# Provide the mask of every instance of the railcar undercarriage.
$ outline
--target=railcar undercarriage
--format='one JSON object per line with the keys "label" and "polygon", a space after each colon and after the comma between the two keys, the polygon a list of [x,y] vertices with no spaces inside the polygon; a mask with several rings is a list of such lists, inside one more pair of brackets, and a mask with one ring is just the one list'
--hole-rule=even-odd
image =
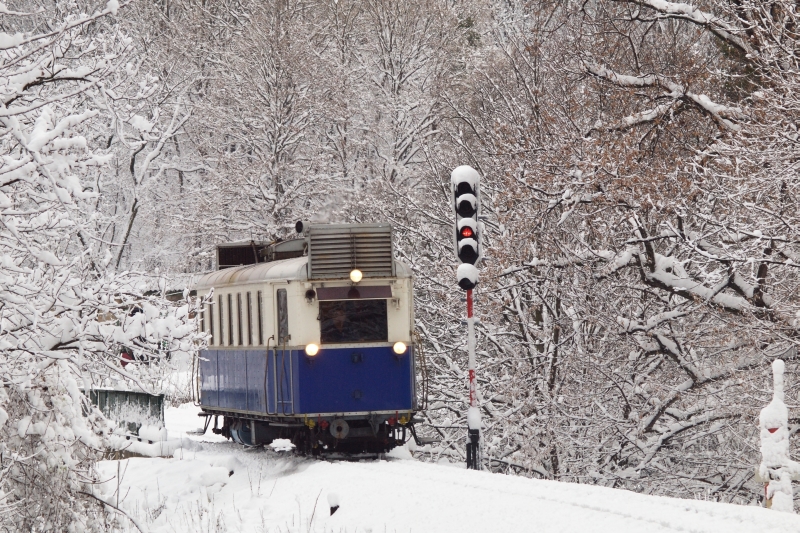
{"label": "railcar undercarriage", "polygon": [[[206,417],[206,431],[213,417],[215,423],[212,432],[246,446],[267,446],[277,439],[288,439],[295,447],[296,454],[319,456],[374,454],[386,453],[397,446],[404,444],[410,436],[414,435],[413,418],[410,414],[356,416],[292,419],[264,419],[260,420],[238,416],[234,413],[222,414],[204,412],[199,415]],[[222,421],[221,427],[219,423],[220,417]]]}

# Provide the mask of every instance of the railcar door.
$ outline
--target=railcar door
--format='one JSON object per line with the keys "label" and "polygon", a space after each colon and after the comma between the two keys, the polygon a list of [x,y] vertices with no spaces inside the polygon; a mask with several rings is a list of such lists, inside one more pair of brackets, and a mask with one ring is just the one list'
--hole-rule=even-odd
{"label": "railcar door", "polygon": [[275,287],[274,303],[275,307],[274,315],[276,322],[275,326],[276,336],[276,347],[272,355],[272,361],[276,409],[279,415],[290,415],[294,413],[293,404],[293,385],[291,337],[289,333],[289,322],[287,285],[280,285]]}

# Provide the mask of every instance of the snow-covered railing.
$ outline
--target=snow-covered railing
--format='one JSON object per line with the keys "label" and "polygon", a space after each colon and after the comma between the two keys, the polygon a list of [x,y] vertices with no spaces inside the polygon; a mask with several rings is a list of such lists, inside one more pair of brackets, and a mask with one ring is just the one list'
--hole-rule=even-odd
{"label": "snow-covered railing", "polygon": [[757,472],[756,478],[766,484],[766,506],[775,510],[793,513],[793,490],[791,481],[800,479],[800,464],[790,459],[789,447],[788,409],[784,401],[784,375],[785,365],[783,360],[777,359],[772,364],[774,383],[773,400],[760,412],[759,421],[762,460]]}

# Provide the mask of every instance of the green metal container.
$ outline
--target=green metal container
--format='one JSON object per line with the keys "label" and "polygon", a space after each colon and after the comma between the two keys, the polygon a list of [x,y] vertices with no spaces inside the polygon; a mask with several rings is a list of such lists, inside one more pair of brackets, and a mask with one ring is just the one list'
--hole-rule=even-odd
{"label": "green metal container", "polygon": [[139,429],[144,425],[154,426],[160,428],[164,428],[164,394],[154,395],[141,392],[101,389],[88,390],[88,395],[92,404],[98,407],[103,414],[109,419],[117,422],[119,426],[131,434],[138,435]]}

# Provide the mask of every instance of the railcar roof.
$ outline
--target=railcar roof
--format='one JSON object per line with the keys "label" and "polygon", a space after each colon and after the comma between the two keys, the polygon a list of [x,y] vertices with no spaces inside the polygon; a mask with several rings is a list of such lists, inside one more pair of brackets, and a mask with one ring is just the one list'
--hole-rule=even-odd
{"label": "railcar roof", "polygon": [[[307,268],[308,256],[301,257],[243,266],[223,269],[206,274],[199,279],[194,288],[199,291],[215,287],[219,288],[230,285],[276,280],[308,280],[308,273]],[[400,261],[395,260],[396,278],[411,278],[411,269]],[[370,277],[363,280],[368,281]]]}

